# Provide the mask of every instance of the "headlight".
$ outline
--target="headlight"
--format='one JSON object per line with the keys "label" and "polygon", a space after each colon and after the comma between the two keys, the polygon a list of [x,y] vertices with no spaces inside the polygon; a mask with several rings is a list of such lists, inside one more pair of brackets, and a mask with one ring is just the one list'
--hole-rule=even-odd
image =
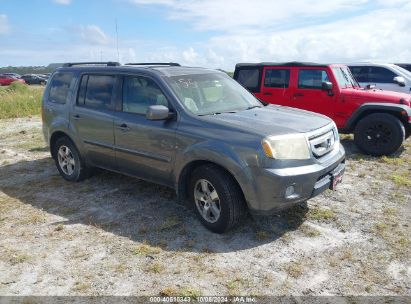
{"label": "headlight", "polygon": [[296,159],[301,160],[310,158],[310,153],[306,137],[302,134],[286,134],[288,135],[274,136],[269,136],[262,140],[262,146],[265,153],[268,157],[275,159]]}

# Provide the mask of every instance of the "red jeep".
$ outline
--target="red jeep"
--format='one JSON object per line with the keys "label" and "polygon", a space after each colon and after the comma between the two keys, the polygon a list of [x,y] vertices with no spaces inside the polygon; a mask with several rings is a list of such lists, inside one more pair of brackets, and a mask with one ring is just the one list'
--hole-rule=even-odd
{"label": "red jeep", "polygon": [[235,69],[234,78],[263,102],[276,104],[303,109],[323,114],[333,119],[341,133],[354,133],[354,139],[359,148],[366,153],[377,156],[390,154],[396,151],[411,132],[411,95],[394,92],[371,89],[366,90],[360,87],[347,66],[339,64],[322,64],[291,62],[289,63],[273,63],[237,64]]}

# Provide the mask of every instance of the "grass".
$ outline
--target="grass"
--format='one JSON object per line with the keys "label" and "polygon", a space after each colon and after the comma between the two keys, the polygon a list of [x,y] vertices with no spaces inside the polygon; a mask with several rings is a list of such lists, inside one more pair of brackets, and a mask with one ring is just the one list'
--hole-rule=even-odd
{"label": "grass", "polygon": [[324,220],[331,220],[336,218],[335,214],[332,210],[319,208],[313,208],[309,210],[308,214],[308,218],[310,219],[319,221]]}
{"label": "grass", "polygon": [[41,101],[44,88],[40,87],[30,87],[26,85],[20,83],[14,82],[9,87],[0,87],[0,119],[13,118],[24,117],[36,115],[40,115],[41,111]]}
{"label": "grass", "polygon": [[296,279],[302,276],[304,272],[304,269],[301,262],[290,262],[286,267],[285,269],[288,275],[295,279]]}
{"label": "grass", "polygon": [[154,262],[147,266],[147,271],[151,273],[158,274],[163,273],[165,270],[165,266],[162,264],[158,262]]}
{"label": "grass", "polygon": [[399,173],[391,175],[390,178],[394,183],[397,187],[411,187],[411,178],[409,174],[410,173],[404,172],[403,173]]}
{"label": "grass", "polygon": [[23,263],[29,260],[30,258],[30,256],[26,254],[18,254],[20,255],[13,256],[10,260],[11,264],[13,265]]}
{"label": "grass", "polygon": [[201,296],[201,292],[197,289],[192,287],[183,287],[177,288],[171,287],[167,287],[160,291],[160,295],[166,297],[188,297],[195,298]]}
{"label": "grass", "polygon": [[132,251],[134,255],[145,255],[158,254],[162,251],[161,248],[152,246],[146,243],[142,243],[144,244],[137,245]]}

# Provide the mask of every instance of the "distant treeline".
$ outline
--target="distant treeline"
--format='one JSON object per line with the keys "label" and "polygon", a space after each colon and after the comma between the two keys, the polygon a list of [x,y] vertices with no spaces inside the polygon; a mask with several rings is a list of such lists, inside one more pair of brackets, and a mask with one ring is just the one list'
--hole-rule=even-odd
{"label": "distant treeline", "polygon": [[62,66],[62,64],[51,64],[47,66],[17,66],[19,67],[14,66],[0,67],[0,74],[5,73],[16,73],[21,75],[26,74],[35,74],[52,73],[58,67]]}

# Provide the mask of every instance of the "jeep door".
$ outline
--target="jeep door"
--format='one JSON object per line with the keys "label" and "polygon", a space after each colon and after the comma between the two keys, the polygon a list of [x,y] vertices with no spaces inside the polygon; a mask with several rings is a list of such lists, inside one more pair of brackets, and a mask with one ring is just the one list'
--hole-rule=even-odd
{"label": "jeep door", "polygon": [[113,94],[117,76],[105,74],[85,74],[82,75],[76,102],[73,108],[70,119],[72,127],[82,142],[85,149],[87,161],[95,166],[110,169],[115,169],[114,136],[113,131],[115,100]]}
{"label": "jeep door", "polygon": [[286,67],[265,67],[263,71],[263,80],[261,84],[260,99],[268,103],[290,106],[290,102],[291,96],[289,88],[290,80],[291,69]]}
{"label": "jeep door", "polygon": [[322,82],[333,82],[333,85],[336,86],[329,74],[327,68],[307,67],[302,68],[294,68],[295,72],[293,75],[293,88],[291,94],[291,99],[289,106],[319,113],[327,116],[333,119],[334,113],[334,104],[336,99],[336,95],[322,89]]}
{"label": "jeep door", "polygon": [[171,105],[157,83],[151,78],[144,76],[124,76],[119,87],[119,94],[120,110],[117,114],[114,124],[116,158],[118,169],[122,172],[136,176],[143,179],[171,186],[173,185],[171,174],[173,167],[175,156],[175,134],[177,122],[175,119],[161,120],[150,120],[146,119],[146,114],[147,108],[151,105],[163,105],[171,109]]}

